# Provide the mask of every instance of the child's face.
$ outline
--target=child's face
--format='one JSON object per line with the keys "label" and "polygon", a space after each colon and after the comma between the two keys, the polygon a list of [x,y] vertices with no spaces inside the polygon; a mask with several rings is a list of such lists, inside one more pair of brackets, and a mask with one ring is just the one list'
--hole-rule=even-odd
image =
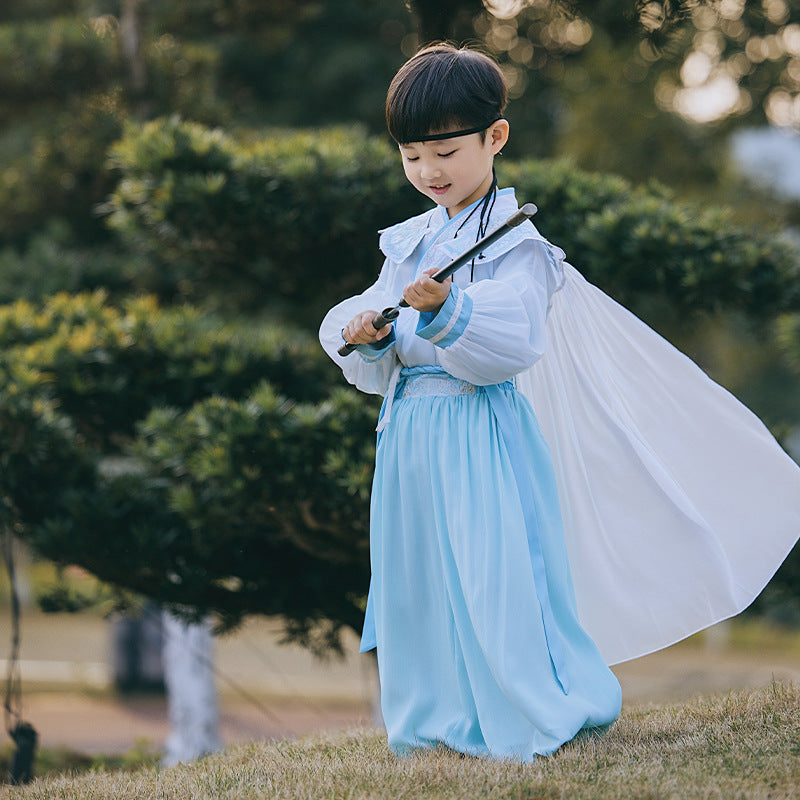
{"label": "child's face", "polygon": [[508,137],[508,123],[504,120],[499,120],[487,129],[483,142],[479,133],[438,140],[405,144],[399,146],[407,179],[416,189],[439,205],[445,207],[451,217],[481,198],[488,192],[492,184],[492,168],[494,155],[502,148]]}

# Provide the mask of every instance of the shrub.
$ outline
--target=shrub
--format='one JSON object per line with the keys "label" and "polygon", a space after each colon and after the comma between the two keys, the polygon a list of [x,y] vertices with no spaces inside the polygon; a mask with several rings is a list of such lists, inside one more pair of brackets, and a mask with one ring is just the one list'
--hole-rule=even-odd
{"label": "shrub", "polygon": [[33,235],[23,247],[10,246],[0,249],[0,304],[11,303],[20,298],[39,304],[49,296],[64,292],[72,294],[102,289],[107,290],[110,296],[121,296],[132,293],[136,286],[136,276],[141,264],[140,258],[109,243],[92,246],[84,245],[77,241],[64,221],[51,220],[41,231]]}
{"label": "shrub", "polygon": [[325,308],[334,299],[359,290],[378,275],[381,259],[376,247],[376,231],[425,207],[399,172],[396,155],[384,142],[366,137],[350,128],[313,134],[298,132],[272,135],[253,144],[240,144],[220,131],[173,119],[152,122],[139,128],[129,127],[126,137],[114,147],[110,160],[123,176],[108,204],[109,224],[135,246],[152,254],[158,267],[151,277],[153,289],[164,294],[172,290],[195,298],[212,290],[226,294],[239,306],[289,310],[305,327],[314,328]]}
{"label": "shrub", "polygon": [[17,157],[0,169],[0,243],[22,243],[34,232],[39,232],[51,219],[60,218],[68,224],[74,237],[97,244],[110,236],[94,208],[107,197],[115,182],[115,176],[107,169],[106,151],[121,134],[127,113],[121,91],[108,91],[70,99],[45,112],[50,116],[30,131],[31,139]]}
{"label": "shrub", "polygon": [[146,595],[191,617],[215,612],[227,626],[252,613],[283,615],[290,637],[320,650],[337,645],[341,626],[360,627],[368,578],[367,525],[377,407],[346,389],[330,390],[335,370],[316,343],[286,330],[225,325],[188,308],[161,310],[151,297],[114,305],[97,293],[75,297],[58,295],[39,307],[23,301],[0,308],[0,344],[4,352],[4,389],[0,396],[0,498],[6,524],[44,556],[60,564],[77,564],[117,588]]}
{"label": "shrub", "polygon": [[578,172],[567,162],[502,164],[501,178],[516,187],[520,202],[530,200],[541,207],[534,221],[544,235],[565,249],[569,259],[587,278],[630,306],[644,296],[657,295],[668,300],[678,311],[737,309],[761,318],[788,308],[800,308],[800,274],[797,250],[773,231],[735,225],[723,209],[678,202],[671,191],[657,185],[634,187],[622,178]]}
{"label": "shrub", "polygon": [[11,23],[0,25],[0,95],[3,99],[29,102],[34,99],[49,98],[60,99],[98,87],[99,80],[108,88],[120,82],[122,77],[117,50],[116,38],[97,31],[86,22],[74,17],[52,17],[41,21]]}
{"label": "shrub", "polygon": [[0,390],[0,521],[5,530],[22,533],[27,525],[39,523],[51,515],[62,513],[60,498],[63,486],[92,484],[94,475],[92,461],[70,422],[54,408],[54,404],[41,400],[36,391],[40,376],[29,370],[4,366],[0,370],[3,386]]}
{"label": "shrub", "polygon": [[348,390],[337,390],[325,401],[316,405],[294,403],[265,384],[241,401],[210,397],[187,412],[154,411],[142,425],[135,451],[152,477],[166,482],[169,509],[182,520],[182,534],[172,545],[184,558],[170,558],[172,591],[179,601],[219,611],[228,617],[243,613],[281,614],[287,618],[292,636],[306,644],[325,646],[335,643],[342,624],[360,630],[369,575],[368,542],[368,501],[374,454],[374,426],[377,409]]}
{"label": "shrub", "polygon": [[[192,297],[211,290],[227,293],[237,304],[284,309],[311,329],[331,302],[366,287],[379,271],[376,231],[423,209],[429,204],[407,185],[394,150],[383,140],[367,137],[351,129],[312,133],[272,134],[252,143],[238,142],[226,134],[172,118],[128,128],[125,138],[113,148],[112,161],[123,177],[107,205],[110,226],[153,255],[158,272],[150,277],[156,291],[184,291]],[[565,249],[570,260],[590,279],[628,304],[654,293],[668,298],[678,310],[737,308],[763,316],[800,305],[796,251],[772,232],[733,225],[722,211],[678,203],[665,189],[655,186],[635,188],[620,178],[582,173],[565,162],[526,162],[498,164],[501,183],[515,185],[520,201],[534,202],[542,208],[535,221],[542,232]]]}
{"label": "shrub", "polygon": [[62,412],[69,416],[82,433],[102,450],[133,434],[135,426],[154,407],[162,405],[185,408],[214,393],[239,398],[263,380],[268,380],[280,391],[299,401],[317,400],[325,396],[336,372],[317,344],[306,335],[263,325],[227,323],[189,307],[162,309],[153,298],[128,299],[117,306],[108,302],[103,292],[74,296],[59,294],[39,307],[24,300],[0,308],[0,345],[8,361],[38,372],[44,377],[38,390],[57,402]]}

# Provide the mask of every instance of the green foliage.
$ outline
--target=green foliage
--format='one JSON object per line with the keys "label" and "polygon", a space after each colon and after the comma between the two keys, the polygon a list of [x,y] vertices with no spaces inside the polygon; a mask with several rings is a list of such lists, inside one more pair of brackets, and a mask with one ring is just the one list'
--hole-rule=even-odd
{"label": "green foliage", "polygon": [[[118,20],[110,16],[92,16],[81,14],[0,25],[0,102],[10,109],[50,101],[91,97],[120,91],[127,84],[126,67],[120,52]],[[162,31],[147,38],[143,47],[143,59],[149,82],[146,93],[146,101],[162,113],[170,109],[191,114],[197,119],[219,120],[224,102],[218,91],[220,48],[207,43],[182,40]]]}
{"label": "green foliage", "polygon": [[185,115],[195,120],[212,124],[229,120],[231,115],[229,106],[224,97],[219,83],[220,49],[208,43],[184,42],[168,34],[163,34],[147,43],[144,56],[148,77],[148,84],[144,102],[150,112],[162,113],[171,112]]}
{"label": "green foliage", "polygon": [[184,408],[214,393],[238,398],[262,380],[270,380],[278,390],[303,401],[321,399],[335,375],[332,366],[307,335],[286,336],[276,329],[223,322],[186,306],[162,310],[153,298],[130,299],[117,306],[108,303],[103,292],[74,296],[59,294],[38,307],[24,300],[0,308],[0,345],[8,361],[38,371],[42,376],[41,391],[54,399],[86,437],[102,448],[133,433],[135,423],[159,404]]}
{"label": "green foliage", "polygon": [[[149,767],[157,768],[162,756],[160,748],[147,740],[141,740],[129,750],[122,753],[98,753],[88,754],[67,748],[37,747],[33,768],[33,773],[37,780],[42,779],[64,780],[66,776],[73,778],[80,774],[108,772],[131,772]],[[0,749],[0,773],[4,776],[10,774],[16,750],[15,745],[10,741]]]}
{"label": "green foliage", "polygon": [[[119,590],[140,593],[194,618],[215,612],[226,626],[253,612],[285,616],[289,636],[319,650],[337,646],[341,626],[360,627],[368,573],[368,495],[371,482],[376,408],[347,389],[330,390],[336,372],[317,344],[302,334],[263,326],[253,329],[211,318],[191,308],[160,309],[152,298],[132,299],[115,306],[97,293],[75,296],[59,295],[38,306],[23,300],[0,308],[0,346],[4,353],[4,391],[0,397],[0,498],[7,523],[43,556],[61,564],[77,564]],[[80,600],[55,591],[46,599],[62,608]]]}
{"label": "green foliage", "polygon": [[74,17],[52,17],[46,20],[0,25],[0,96],[5,104],[12,101],[28,103],[46,98],[63,98],[112,86],[120,81],[121,74],[115,37],[91,26],[88,20]]}
{"label": "green foliage", "polygon": [[29,236],[50,224],[53,218],[62,218],[70,228],[74,237],[84,241],[100,241],[109,238],[93,208],[109,194],[114,183],[114,175],[107,170],[106,150],[121,134],[127,113],[120,92],[105,92],[68,102],[64,105],[46,110],[47,122],[33,125],[30,144],[23,153],[4,164],[0,156],[0,242],[24,242]]}
{"label": "green foliage", "polygon": [[[384,87],[414,45],[407,5],[399,0],[328,3],[243,0],[147,1],[140,29],[144,84],[134,89],[120,43],[119,2],[8,0],[0,11],[0,111],[8,121],[0,142],[0,301],[31,300],[0,309],[0,341],[7,378],[0,401],[0,443],[5,455],[2,495],[8,523],[54,560],[79,563],[111,583],[201,612],[214,609],[230,622],[252,611],[286,614],[290,633],[313,644],[334,641],[340,625],[358,626],[365,583],[366,510],[375,409],[349,394],[327,393],[339,377],[311,338],[243,322],[228,323],[189,308],[165,310],[151,299],[111,302],[102,294],[40,299],[51,292],[107,286],[114,294],[133,288],[228,311],[266,310],[310,331],[331,303],[375,280],[380,262],[376,231],[422,210],[427,203],[406,184],[393,147],[364,133],[381,131]],[[657,174],[676,185],[713,180],[719,165],[707,157],[712,136],[666,118],[649,99],[667,62],[633,40],[632,27],[614,2],[583,10],[596,29],[584,57],[560,5],[535,3],[514,20],[482,21],[487,46],[500,53],[512,79],[513,143],[499,166],[502,182],[542,208],[535,223],[593,281],[632,307],[666,297],[678,318],[697,310],[735,309],[758,319],[799,308],[796,254],[770,231],[735,225],[720,211],[681,203],[665,189],[578,171],[567,162],[508,161],[510,155],[569,151],[594,168],[618,167],[635,180],[653,173],[653,153],[669,167]],[[768,59],[744,77],[761,97],[775,81],[754,85],[771,67]],[[278,126],[335,123],[344,127],[315,133],[281,130]],[[103,211],[131,257],[124,256],[95,211],[106,200]],[[752,31],[773,33],[751,8],[745,18]],[[174,113],[177,117],[136,125],[130,120]],[[800,352],[796,332],[783,339],[789,353]]]}
{"label": "green foliage", "polygon": [[33,20],[52,16],[79,13],[86,0],[5,0],[0,10],[0,21],[27,20]]}
{"label": "green foliage", "polygon": [[[113,161],[123,176],[108,205],[110,225],[135,245],[148,249],[158,267],[152,288],[166,294],[171,286],[195,297],[210,291],[225,292],[237,302],[271,308],[310,309],[315,313],[299,321],[311,327],[333,299],[359,290],[375,279],[378,259],[375,231],[420,210],[425,204],[405,186],[394,152],[386,143],[351,130],[272,135],[251,143],[242,143],[218,131],[169,118],[130,129],[113,151]],[[760,317],[800,305],[796,251],[770,231],[736,225],[720,210],[678,202],[670,191],[657,185],[635,188],[624,179],[581,172],[566,162],[504,161],[498,168],[502,185],[515,185],[519,200],[534,202],[542,208],[535,221],[543,233],[566,250],[568,257],[587,277],[628,304],[651,295],[665,296],[680,311],[737,308]]]}
{"label": "green foliage", "polygon": [[796,631],[800,626],[800,596],[798,596],[798,586],[800,586],[800,543],[793,549],[771,580],[769,584],[748,611],[765,617],[773,623]]}
{"label": "green foliage", "polygon": [[49,296],[61,292],[77,293],[102,289],[112,297],[131,293],[136,288],[136,278],[142,259],[136,254],[124,251],[113,244],[90,247],[78,241],[64,220],[54,220],[35,234],[22,246],[7,246],[0,250],[0,304],[10,303],[18,299],[40,302]]}
{"label": "green foliage", "polygon": [[381,261],[376,249],[376,231],[420,210],[425,205],[401,175],[396,153],[383,141],[366,137],[357,129],[338,129],[316,133],[277,133],[250,143],[239,142],[222,132],[172,118],[128,128],[125,138],[113,148],[111,159],[123,176],[109,203],[109,224],[133,245],[150,252],[155,266],[148,285],[161,294],[175,293],[197,298],[214,291],[239,306],[290,310],[299,323],[313,328],[331,299],[353,293],[375,278]]}
{"label": "green foliage", "polygon": [[691,193],[707,194],[719,179],[728,155],[724,131],[718,127],[706,127],[694,124],[654,102],[655,85],[661,72],[641,56],[645,48],[632,47],[630,42],[616,43],[596,30],[591,40],[579,57],[570,62],[559,85],[567,101],[568,110],[560,128],[555,152],[568,156],[584,169],[613,173],[637,181],[653,179],[679,189],[683,197]]}
{"label": "green foliage", "polygon": [[92,210],[110,193],[114,175],[106,169],[105,154],[129,114],[141,119],[172,112],[206,124],[289,125],[368,119],[374,130],[382,127],[382,104],[386,85],[403,58],[399,45],[411,22],[401,0],[323,4],[309,0],[294,3],[217,0],[179,4],[166,0],[141,2],[135,33],[141,47],[134,58],[123,43],[124,10],[120,2],[9,0],[0,11],[0,113],[5,123],[0,134],[0,243],[23,244],[54,217],[64,218],[85,242],[103,240],[104,232]]}
{"label": "green foliage", "polygon": [[782,346],[784,351],[787,355],[788,360],[793,369],[800,374],[800,313],[783,315],[777,322],[778,336],[778,340]]}
{"label": "green foliage", "polygon": [[349,391],[338,390],[320,405],[295,403],[265,384],[241,402],[212,397],[185,413],[165,410],[153,412],[143,424],[135,451],[150,475],[166,483],[169,509],[182,523],[181,535],[156,562],[169,570],[176,602],[218,611],[228,619],[243,613],[284,614],[294,639],[320,647],[335,643],[342,624],[359,630],[368,580],[368,495],[371,482],[376,409]]}
{"label": "green foliage", "polygon": [[519,200],[535,202],[541,209],[534,221],[543,234],[566,251],[568,259],[589,279],[628,305],[636,305],[643,298],[657,296],[667,299],[678,311],[740,309],[760,319],[800,305],[800,274],[797,250],[775,231],[736,225],[723,209],[679,202],[671,191],[656,184],[637,187],[618,177],[586,173],[575,169],[569,162],[530,162],[504,163],[499,171],[502,180],[515,186]]}
{"label": "green foliage", "polygon": [[94,474],[91,459],[83,449],[71,423],[54,409],[53,404],[43,401],[38,395],[40,377],[33,370],[3,367],[1,372],[3,388],[0,392],[0,512],[3,526],[20,534],[30,524],[39,523],[49,516],[64,511],[60,503],[62,486],[76,484],[92,487]]}

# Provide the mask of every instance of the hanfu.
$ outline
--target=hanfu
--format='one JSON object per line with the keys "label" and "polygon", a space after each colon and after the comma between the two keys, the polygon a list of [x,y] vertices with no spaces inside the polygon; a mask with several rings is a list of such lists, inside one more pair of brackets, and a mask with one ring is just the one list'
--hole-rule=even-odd
{"label": "hanfu", "polygon": [[[478,222],[471,206],[452,218],[439,206],[380,233],[380,247],[387,259],[376,283],[362,294],[344,301],[329,311],[319,332],[322,345],[357,389],[385,396],[380,418],[371,510],[371,584],[361,650],[377,648],[383,712],[390,744],[398,753],[441,743],[464,753],[527,761],[551,752],[583,731],[603,730],[620,715],[620,687],[608,665],[656,650],[742,610],[762,589],[800,535],[800,472],[754,415],[663,339],[580,276],[530,222],[518,226],[454,276],[450,294],[438,313],[404,309],[388,338],[345,359],[337,355],[343,326],[357,312],[395,305],[405,286],[425,269],[443,267],[475,241]],[[495,196],[489,231],[518,209],[512,188]]]}

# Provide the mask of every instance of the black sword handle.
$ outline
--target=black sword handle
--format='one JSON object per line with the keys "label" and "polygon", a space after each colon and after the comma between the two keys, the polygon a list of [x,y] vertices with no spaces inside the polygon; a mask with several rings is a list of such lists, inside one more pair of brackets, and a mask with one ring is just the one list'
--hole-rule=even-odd
{"label": "black sword handle", "polygon": [[[470,262],[490,245],[516,227],[532,217],[538,210],[534,204],[526,203],[495,230],[485,236],[462,254],[432,275],[432,279],[438,282],[443,282],[458,269]],[[399,315],[401,308],[408,307],[408,303],[403,299],[395,306],[386,308],[377,315],[372,322],[374,328],[378,330],[393,322]],[[337,351],[340,356],[346,356],[356,350],[358,345],[345,342]]]}

